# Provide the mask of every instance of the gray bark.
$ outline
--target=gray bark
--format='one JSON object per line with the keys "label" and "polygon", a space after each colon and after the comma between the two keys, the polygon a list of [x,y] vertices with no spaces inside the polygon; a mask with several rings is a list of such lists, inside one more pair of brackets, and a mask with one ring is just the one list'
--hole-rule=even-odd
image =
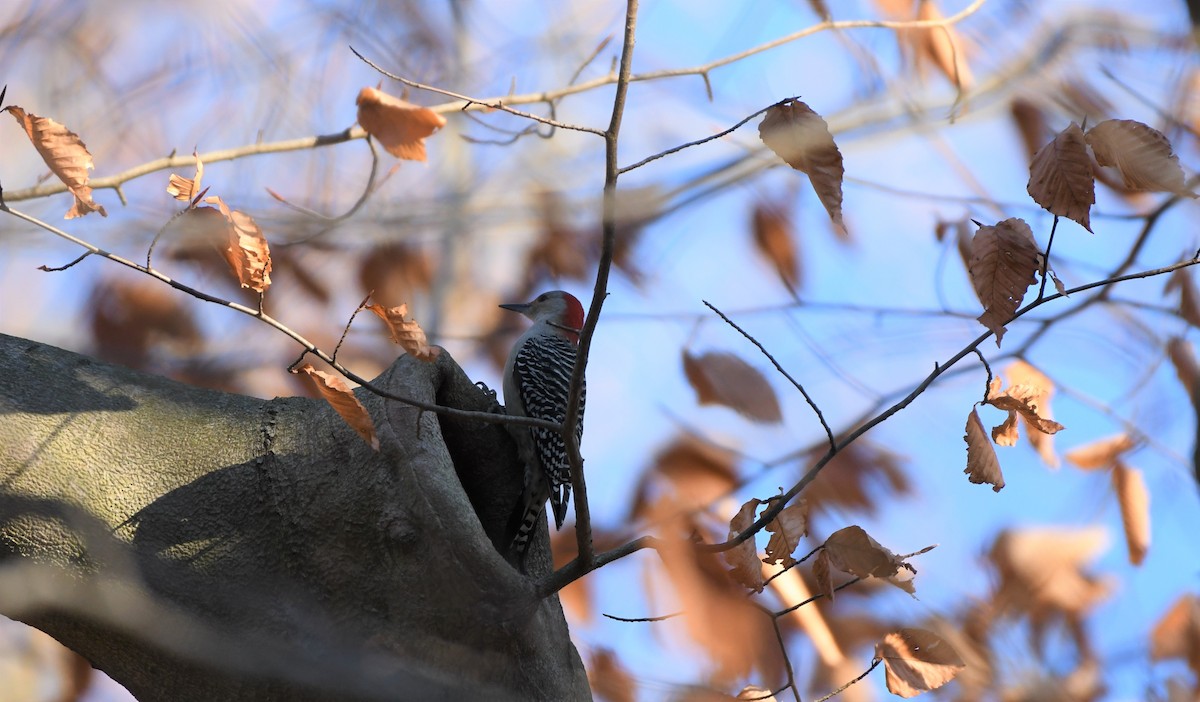
{"label": "gray bark", "polygon": [[[300,398],[261,399],[198,389],[33,342],[0,335],[0,612],[46,631],[108,673],[141,700],[328,700],[591,699],[586,678],[556,597],[538,601],[530,579],[517,572],[496,549],[522,486],[514,449],[501,425],[447,418],[357,391],[376,423],[382,450],[374,452],[323,401]],[[464,409],[487,410],[491,402],[444,352],[436,363],[425,364],[404,356],[374,382],[399,395]],[[544,528],[530,558],[531,578],[551,567]]]}

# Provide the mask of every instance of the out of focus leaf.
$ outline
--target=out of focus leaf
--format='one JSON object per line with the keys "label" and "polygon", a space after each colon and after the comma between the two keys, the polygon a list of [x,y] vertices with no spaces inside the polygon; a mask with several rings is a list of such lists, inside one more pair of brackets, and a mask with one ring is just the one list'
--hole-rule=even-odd
{"label": "out of focus leaf", "polygon": [[1136,447],[1137,443],[1128,434],[1122,433],[1117,435],[1096,441],[1073,449],[1065,454],[1066,460],[1077,467],[1086,470],[1092,470],[1113,467],[1123,454]]}
{"label": "out of focus leaf", "polygon": [[25,112],[21,107],[11,105],[3,109],[11,114],[22,127],[35,148],[56,177],[60,179],[74,195],[75,202],[65,215],[65,219],[81,217],[93,211],[107,217],[104,207],[94,201],[89,183],[88,170],[94,169],[93,158],[78,135],[53,120]]}
{"label": "out of focus leaf", "polygon": [[[938,27],[917,28],[904,30],[905,34],[913,44],[918,61],[927,61],[935,65],[953,86],[961,92],[970,89],[973,84],[973,77],[966,59],[966,42],[953,25],[945,25]],[[935,21],[945,19],[934,0],[919,0],[917,19],[924,21]]]}
{"label": "out of focus leaf", "polygon": [[782,421],[781,411],[774,389],[760,372],[733,354],[724,352],[711,352],[695,356],[685,350],[683,354],[683,363],[685,374],[697,395],[700,404],[718,404],[726,406],[755,421],[765,423],[776,423]]}
{"label": "out of focus leaf", "polygon": [[781,281],[791,294],[796,294],[801,282],[801,271],[792,222],[786,211],[781,204],[762,201],[755,204],[752,215],[752,229],[754,241],[757,249],[775,269]]}
{"label": "out of focus leaf", "polygon": [[[750,537],[731,549],[722,552],[725,561],[731,568],[730,574],[740,583],[755,592],[761,592],[764,584],[761,566],[754,537]],[[752,526],[755,520],[757,507],[763,503],[759,500],[752,498],[744,504],[730,521],[728,535],[730,539]]]}
{"label": "out of focus leaf", "polygon": [[426,162],[425,138],[431,135],[446,124],[446,120],[440,115],[427,108],[412,104],[371,87],[363,87],[356,100],[358,108],[357,119],[362,128],[380,142],[389,153],[398,158]]}
{"label": "out of focus leaf", "polygon": [[1113,485],[1117,496],[1131,564],[1136,566],[1142,563],[1150,545],[1151,537],[1149,494],[1141,471],[1127,466],[1122,462],[1118,461],[1112,473]]}
{"label": "out of focus leaf", "polygon": [[875,646],[875,658],[884,662],[888,690],[897,696],[909,698],[940,687],[955,678],[965,667],[961,658],[951,645],[929,630],[905,628],[889,634]]}
{"label": "out of focus leaf", "polygon": [[843,159],[824,119],[802,101],[795,100],[769,109],[759,127],[760,137],[766,146],[793,168],[807,174],[818,197],[836,226],[842,228],[842,184],[844,173]]}
{"label": "out of focus leaf", "polygon": [[308,376],[320,394],[347,424],[365,440],[375,451],[379,451],[380,444],[375,431],[374,423],[366,409],[340,377],[316,369],[308,364],[299,367],[298,372]]}
{"label": "out of focus leaf", "polygon": [[592,691],[609,702],[636,702],[636,692],[633,679],[627,670],[622,666],[614,652],[606,648],[596,648],[592,652],[587,670],[588,678]]}
{"label": "out of focus leaf", "polygon": [[1178,289],[1180,298],[1179,311],[1184,320],[1194,327],[1200,327],[1200,299],[1190,271],[1186,269],[1177,269],[1169,277],[1163,292],[1169,292]]}

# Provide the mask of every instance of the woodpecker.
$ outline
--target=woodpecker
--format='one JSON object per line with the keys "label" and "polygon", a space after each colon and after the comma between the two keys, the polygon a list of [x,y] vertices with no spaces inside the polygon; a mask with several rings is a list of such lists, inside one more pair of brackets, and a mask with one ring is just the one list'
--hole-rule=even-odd
{"label": "woodpecker", "polygon": [[[580,332],[584,321],[583,307],[575,297],[563,291],[544,292],[529,303],[499,305],[505,309],[521,313],[535,323],[516,342],[507,360],[503,377],[503,387],[506,412],[510,415],[543,419],[562,424],[565,420],[571,376],[575,365]],[[524,495],[513,515],[509,530],[514,534],[510,550],[523,567],[530,540],[549,498],[556,527],[561,529],[569,503],[571,488],[571,472],[562,435],[554,430],[508,424],[524,469]],[[581,391],[579,422],[575,429],[576,442],[581,439],[584,395]]]}

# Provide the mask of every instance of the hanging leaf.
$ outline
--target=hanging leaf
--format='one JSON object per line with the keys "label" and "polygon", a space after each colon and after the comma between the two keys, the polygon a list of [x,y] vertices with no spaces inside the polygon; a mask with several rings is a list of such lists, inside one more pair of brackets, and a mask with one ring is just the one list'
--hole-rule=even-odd
{"label": "hanging leaf", "polygon": [[173,173],[169,175],[167,193],[177,200],[188,202],[193,201],[201,191],[201,186],[204,169],[203,163],[195,150],[193,154],[196,164],[196,172],[193,179],[188,179]]}
{"label": "hanging leaf", "polygon": [[1177,269],[1169,277],[1163,292],[1169,292],[1178,289],[1180,298],[1179,309],[1180,314],[1186,322],[1194,327],[1200,327],[1200,298],[1190,272],[1185,269]]}
{"label": "hanging leaf", "polygon": [[1192,198],[1197,196],[1186,188],[1183,171],[1168,139],[1161,132],[1140,122],[1132,120],[1105,120],[1090,128],[1086,135],[1086,140],[1100,165],[1115,167],[1122,176],[1125,186],[1130,189],[1169,192]]}
{"label": "hanging leaf", "polygon": [[248,215],[236,210],[231,210],[218,196],[209,196],[203,201],[216,206],[227,221],[226,240],[217,244],[218,249],[238,279],[241,287],[251,289],[263,294],[271,284],[270,275],[272,264],[268,244],[257,223]]}
{"label": "hanging leaf", "polygon": [[[1035,408],[1038,415],[1045,420],[1052,420],[1053,415],[1051,402],[1055,389],[1053,381],[1034,366],[1022,360],[1017,360],[1004,371],[1012,387],[1023,386],[1029,389],[1028,403]],[[1056,469],[1060,464],[1058,457],[1054,450],[1053,443],[1054,433],[1044,432],[1031,424],[1021,415],[1026,427],[1026,437],[1047,465]]]}
{"label": "hanging leaf", "polygon": [[816,592],[826,597],[832,602],[835,597],[835,589],[832,582],[832,567],[830,562],[830,558],[826,550],[822,549],[818,554],[813,565],[813,576],[816,583]]}
{"label": "hanging leaf", "polygon": [[427,160],[424,140],[446,124],[446,120],[440,115],[427,108],[412,104],[371,87],[363,87],[356,100],[358,107],[357,120],[364,130],[380,142],[389,153],[398,158],[423,162]]}
{"label": "hanging leaf", "polygon": [[904,628],[887,635],[875,647],[875,659],[885,664],[887,689],[897,696],[909,698],[940,687],[954,679],[966,666],[952,646],[930,631],[922,629]]}
{"label": "hanging leaf", "polygon": [[[762,592],[764,580],[760,561],[758,557],[755,540],[752,536],[731,549],[722,552],[722,556],[731,569],[730,574],[740,583],[755,592]],[[730,521],[728,535],[731,539],[752,526],[755,520],[757,507],[763,503],[759,500],[752,498],[744,504]]]}
{"label": "hanging leaf", "polygon": [[[766,557],[762,561],[768,564],[781,564],[785,567],[790,567],[796,562],[793,555],[802,538],[807,534],[808,514],[808,506],[806,501],[802,499],[783,509],[776,518],[764,527],[771,535],[765,550]],[[780,497],[768,500],[768,507],[772,506]]]}
{"label": "hanging leaf", "polygon": [[1032,430],[1048,434],[1054,434],[1063,429],[1062,425],[1039,414],[1038,401],[1043,398],[1044,392],[1042,388],[1014,384],[1002,392],[997,392],[1000,380],[996,379],[993,384],[993,389],[990,393],[986,403],[1010,413],[1005,423],[993,429],[992,436],[998,445],[1010,446],[1015,444],[1017,437],[1016,423],[1018,414]]}
{"label": "hanging leaf", "polygon": [[795,100],[769,109],[759,127],[760,137],[766,146],[793,168],[808,175],[814,190],[836,226],[844,229],[842,217],[842,183],[844,175],[843,159],[824,119],[802,101]]}
{"label": "hanging leaf", "polygon": [[54,120],[27,113],[20,107],[13,105],[5,108],[23,128],[31,142],[53,174],[60,179],[74,196],[75,202],[65,215],[65,219],[81,217],[91,212],[98,212],[103,216],[107,216],[105,209],[94,201],[91,189],[88,185],[89,178],[88,171],[94,168],[93,158],[79,136]]}
{"label": "hanging leaf", "polygon": [[830,535],[825,541],[823,551],[828,554],[829,564],[834,568],[861,578],[875,577],[884,579],[911,594],[915,592],[910,575],[915,573],[915,569],[872,538],[860,526],[852,525],[839,530]]}
{"label": "hanging leaf", "polygon": [[[947,24],[942,26],[911,29],[911,40],[915,47],[918,61],[930,61],[947,79],[960,92],[970,89],[973,84],[973,77],[966,60],[966,43],[953,25]],[[933,0],[920,0],[916,19],[923,21],[936,21],[943,20],[944,16]]]}
{"label": "hanging leaf", "polygon": [[800,286],[801,278],[800,262],[795,241],[795,235],[791,220],[782,204],[761,201],[755,204],[752,215],[752,229],[754,241],[757,249],[772,265],[788,291],[795,295]]}
{"label": "hanging leaf", "polygon": [[407,303],[396,307],[387,308],[378,304],[365,305],[365,309],[372,311],[385,323],[392,341],[400,346],[410,355],[422,361],[431,361],[437,358],[440,352],[438,348],[429,346],[425,333],[416,321],[404,319],[408,315]]}
{"label": "hanging leaf", "polygon": [[696,357],[684,350],[683,364],[686,377],[696,392],[700,405],[713,404],[723,405],[754,421],[764,423],[777,423],[782,421],[782,415],[774,389],[760,372],[732,353],[710,352]]}
{"label": "hanging leaf", "polygon": [[1127,466],[1122,462],[1118,461],[1112,473],[1113,486],[1116,492],[1126,539],[1130,563],[1136,566],[1142,563],[1150,545],[1151,537],[1149,502],[1149,494],[1141,471]]}
{"label": "hanging leaf", "polygon": [[996,453],[988,437],[977,410],[973,408],[968,417],[964,439],[967,444],[967,465],[963,472],[967,474],[970,482],[977,484],[992,484],[994,492],[999,492],[1005,484]]}
{"label": "hanging leaf", "polygon": [[297,370],[307,375],[321,395],[353,430],[358,433],[375,451],[379,451],[380,446],[372,419],[366,409],[340,377],[315,369],[308,363]]}
{"label": "hanging leaf", "polygon": [[1006,330],[1005,324],[1011,319],[1020,306],[1027,288],[1037,282],[1035,274],[1038,270],[1040,253],[1029,226],[1020,218],[1010,218],[991,226],[981,226],[975,234],[971,244],[971,256],[968,267],[971,280],[984,309],[978,320],[995,333],[998,347]]}
{"label": "hanging leaf", "polygon": [[1069,218],[1077,222],[1090,232],[1090,206],[1095,203],[1094,180],[1091,163],[1083,131],[1078,124],[1072,122],[1034,155],[1030,165],[1030,176],[1027,186],[1027,191],[1034,201],[1053,214]]}

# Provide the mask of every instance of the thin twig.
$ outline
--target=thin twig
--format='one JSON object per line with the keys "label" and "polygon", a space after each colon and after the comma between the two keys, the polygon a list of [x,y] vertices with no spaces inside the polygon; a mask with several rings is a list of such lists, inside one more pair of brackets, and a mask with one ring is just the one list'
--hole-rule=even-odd
{"label": "thin twig", "polygon": [[989,400],[990,392],[993,381],[993,374],[991,366],[981,351],[976,346],[973,350],[980,360],[986,371],[987,375],[983,396],[982,403],[986,404]]}
{"label": "thin twig", "polygon": [[623,174],[669,155],[676,153],[690,147],[700,145],[732,133],[756,117],[771,109],[791,101],[798,99],[798,97],[789,97],[759,110],[746,117],[731,127],[718,133],[659,152],[636,163],[619,169],[618,173]]}
{"label": "thin twig", "polygon": [[344,213],[334,216],[325,215],[314,210],[293,203],[271,189],[266,187],[267,192],[277,201],[289,208],[315,219],[332,224],[343,221],[354,215],[377,189],[375,182],[378,170],[379,156],[373,139],[367,137],[366,142],[370,150],[372,157],[369,174],[363,192],[353,205]]}
{"label": "thin twig", "polygon": [[546,124],[557,128],[590,133],[600,136],[605,136],[604,131],[591,127],[569,124],[513,108],[505,104],[503,98],[485,99],[475,98],[440,88],[416,82],[385,70],[364,56],[351,45],[350,50],[361,60],[383,75],[412,88],[436,93],[464,101],[469,105],[476,104],[488,109],[501,110],[517,116]]}
{"label": "thin twig", "polygon": [[88,251],[63,266],[53,267],[42,265],[38,267],[39,270],[47,272],[58,272],[66,270],[72,267],[82,261],[89,256],[92,255],[92,251]]}
{"label": "thin twig", "polygon": [[1041,283],[1038,295],[1039,299],[1044,296],[1048,279],[1047,274],[1049,268],[1050,254],[1060,216],[1055,213],[1046,249],[1043,255],[1043,262],[1041,272]]}
{"label": "thin twig", "polygon": [[882,662],[881,659],[875,658],[872,662],[869,668],[858,676],[837,689],[814,701],[815,702],[825,702],[843,692],[850,687],[863,679],[868,675]]}
{"label": "thin twig", "polygon": [[605,617],[616,621],[632,623],[647,622],[654,622],[663,621],[683,615],[685,613],[681,611],[663,615],[650,617],[636,618],[626,618],[604,613],[600,613]]}
{"label": "thin twig", "polygon": [[717,308],[707,301],[701,301],[708,307],[759,349],[772,363],[779,372],[793,384],[813,410],[826,433],[831,453],[836,453],[838,447],[834,435],[821,410],[802,385],[792,377],[760,342],[735,323]]}

